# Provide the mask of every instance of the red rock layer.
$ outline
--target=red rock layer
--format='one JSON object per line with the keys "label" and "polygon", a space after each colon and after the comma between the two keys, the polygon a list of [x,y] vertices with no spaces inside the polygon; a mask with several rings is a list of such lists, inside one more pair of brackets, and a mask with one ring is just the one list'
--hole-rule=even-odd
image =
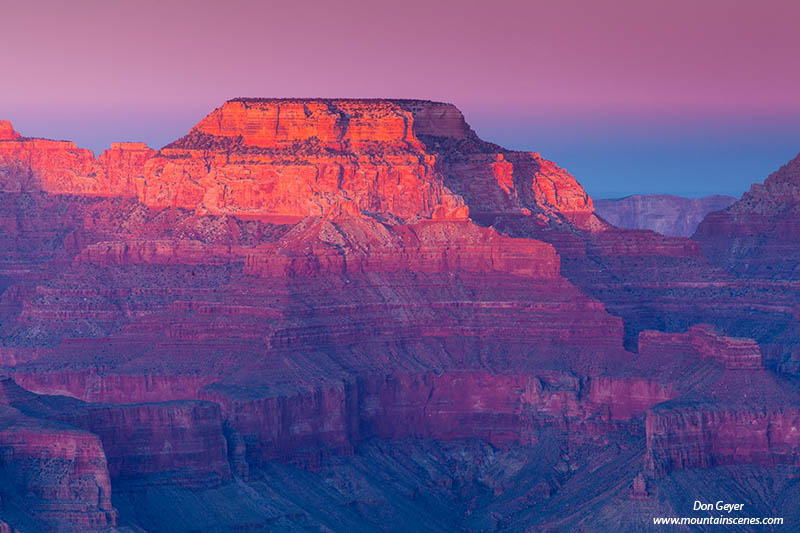
{"label": "red rock layer", "polygon": [[357,275],[369,272],[441,272],[460,271],[481,273],[498,272],[536,278],[558,278],[560,265],[559,258],[551,246],[537,241],[507,238],[490,229],[480,228],[467,221],[442,222],[438,221],[391,227],[368,219],[341,218],[336,220],[309,220],[299,224],[274,244],[262,246],[247,255],[244,273],[270,277],[341,274],[339,275]]}
{"label": "red rock layer", "polygon": [[688,333],[667,333],[652,331],[642,332],[639,336],[639,351],[643,354],[679,350],[689,353],[693,352],[703,359],[709,359],[727,369],[758,369],[764,367],[759,346],[754,340],[745,338],[732,338],[719,334],[711,325],[696,325],[689,328]]}
{"label": "red rock layer", "polygon": [[98,180],[95,171],[96,162],[91,151],[77,148],[73,142],[36,139],[16,138],[0,142],[0,191],[11,192],[42,190],[55,193],[96,194],[105,192],[104,180]]}
{"label": "red rock layer", "polygon": [[15,409],[2,406],[0,410],[0,461],[3,473],[5,491],[13,487],[8,503],[37,520],[43,528],[55,530],[65,529],[92,531],[115,525],[117,514],[111,504],[111,485],[102,444],[96,435],[68,426],[26,416]]}
{"label": "red rock layer", "polygon": [[6,122],[11,133],[0,128],[0,192],[43,191],[59,194],[112,196],[120,195],[135,196],[137,183],[141,182],[144,162],[155,153],[142,143],[115,143],[96,160],[92,151],[79,148],[72,142],[20,137]]}
{"label": "red rock layer", "polygon": [[3,428],[0,432],[0,448],[4,449],[4,487],[17,486],[17,491],[11,491],[10,501],[19,514],[27,514],[40,525],[94,530],[114,525],[117,514],[110,502],[112,484],[130,489],[165,484],[197,488],[214,487],[232,480],[219,406],[205,402],[174,402],[128,405],[91,404],[60,396],[39,396],[23,389],[7,378],[0,378],[0,406]]}
{"label": "red rock layer", "polygon": [[168,483],[189,486],[215,486],[230,479],[225,438],[223,434],[219,406],[207,402],[195,401],[136,404],[102,404],[81,402],[68,397],[36,395],[20,387],[8,378],[2,378],[3,395],[2,403],[11,406],[27,415],[60,422],[91,432],[101,439],[112,481],[147,485]]}
{"label": "red rock layer", "polygon": [[[668,388],[644,379],[597,378],[587,396],[580,379],[570,374],[548,373],[537,375],[521,373],[497,373],[475,370],[447,372],[439,375],[428,372],[418,373],[365,374],[343,383],[290,393],[280,393],[213,384],[202,392],[202,397],[221,404],[228,425],[244,445],[239,464],[261,466],[271,460],[291,461],[306,465],[318,465],[321,457],[331,454],[352,454],[355,448],[369,439],[430,438],[445,441],[479,438],[496,446],[537,443],[543,428],[554,427],[584,431],[594,435],[601,435],[609,431],[630,431],[627,422],[643,414],[647,408],[671,397]],[[632,395],[627,397],[609,395],[611,390]]]}
{"label": "red rock layer", "polygon": [[200,402],[171,402],[158,404],[116,405],[89,405],[82,409],[56,414],[57,419],[87,430],[99,436],[106,454],[111,480],[137,484],[171,483],[186,486],[214,486],[232,479],[228,462],[226,442],[222,432],[222,422],[218,405]]}
{"label": "red rock layer", "polygon": [[12,125],[9,121],[5,120],[0,120],[0,140],[3,141],[11,140],[15,140],[19,139],[20,135],[15,131]]}
{"label": "red rock layer", "polygon": [[648,379],[639,377],[615,377],[601,376],[590,380],[589,399],[596,404],[607,406],[611,419],[630,419],[646,411],[649,407],[671,399],[676,395],[673,385],[665,380]]}
{"label": "red rock layer", "polygon": [[468,211],[465,201],[483,215],[510,212],[536,216],[545,221],[568,221],[585,228],[600,228],[589,197],[572,176],[537,154],[508,151],[479,139],[466,123],[459,110],[449,104],[410,100],[294,100],[237,99],[227,102],[199,123],[189,134],[156,153],[141,143],[117,143],[95,160],[90,152],[67,142],[20,138],[7,132],[0,140],[0,187],[7,192],[40,188],[49,192],[72,194],[135,195],[146,205],[156,207],[182,207],[203,213],[295,218],[343,213],[375,215],[387,220],[404,221],[445,216],[465,218]]}
{"label": "red rock layer", "polygon": [[800,433],[797,429],[800,424],[800,410],[796,406],[779,409],[736,410],[706,406],[700,409],[696,406],[665,406],[648,411],[646,423],[648,452],[647,467],[659,476],[677,469],[706,468],[719,465],[748,464],[767,466],[800,464]]}
{"label": "red rock layer", "polygon": [[144,179],[144,167],[147,160],[154,156],[156,152],[144,143],[136,142],[126,142],[122,143],[114,143],[97,158],[98,174],[103,177],[106,195],[118,195],[133,196],[143,185]]}
{"label": "red rock layer", "polygon": [[395,143],[405,147],[409,143],[418,144],[417,134],[433,134],[461,139],[474,135],[457,109],[449,104],[414,100],[316,99],[255,99],[242,98],[230,101],[210,114],[196,126],[195,131],[217,137],[240,138],[245,145],[266,148],[293,145],[298,142],[315,139],[327,146],[341,149],[349,145],[384,143]]}

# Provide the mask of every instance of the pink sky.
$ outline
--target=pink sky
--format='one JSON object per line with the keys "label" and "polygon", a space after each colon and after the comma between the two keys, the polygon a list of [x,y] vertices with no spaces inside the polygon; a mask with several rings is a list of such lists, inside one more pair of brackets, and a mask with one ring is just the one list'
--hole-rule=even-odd
{"label": "pink sky", "polygon": [[487,106],[646,109],[742,109],[744,113],[778,109],[800,110],[800,71],[797,67],[800,14],[799,1],[553,1],[335,2],[150,1],[112,2],[104,1],[4,2],[0,41],[5,82],[0,90],[4,106],[11,103],[24,107],[129,105],[136,107],[213,104],[233,95],[352,96],[401,96],[434,98]]}
{"label": "pink sky", "polygon": [[800,33],[800,1],[677,0],[557,1],[340,1],[332,2],[158,1],[114,2],[93,0],[74,2],[52,1],[2,2],[0,118],[10,118],[24,134],[68,137],[96,148],[122,136],[138,136],[157,144],[178,135],[223,101],[234,96],[344,96],[428,98],[456,103],[469,117],[489,117],[486,128],[501,131],[504,119],[512,122],[562,119],[580,125],[581,118],[651,121],[658,130],[659,121],[737,119],[758,123],[800,116]]}

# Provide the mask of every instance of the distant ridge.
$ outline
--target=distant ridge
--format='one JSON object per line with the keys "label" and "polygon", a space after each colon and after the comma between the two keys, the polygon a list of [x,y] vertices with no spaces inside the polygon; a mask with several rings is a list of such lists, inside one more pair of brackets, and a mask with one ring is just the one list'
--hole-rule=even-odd
{"label": "distant ridge", "polygon": [[724,195],[712,195],[701,198],[688,198],[664,194],[654,194],[650,195],[633,195],[615,199],[599,199],[594,202],[596,213],[608,222],[623,229],[649,229],[668,236],[689,237],[694,233],[698,225],[708,213],[724,209],[735,202],[736,198]]}

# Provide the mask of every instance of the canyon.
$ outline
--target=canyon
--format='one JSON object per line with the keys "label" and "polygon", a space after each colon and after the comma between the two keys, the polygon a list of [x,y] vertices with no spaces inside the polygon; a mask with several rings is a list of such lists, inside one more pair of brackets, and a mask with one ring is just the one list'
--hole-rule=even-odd
{"label": "canyon", "polygon": [[797,158],[727,208],[707,215],[691,239],[613,227],[573,176],[537,153],[511,151],[480,139],[454,105],[416,100],[237,99],[215,109],[185,136],[156,151],[142,143],[116,143],[98,156],[69,142],[24,137],[0,121],[0,484],[0,520],[17,531],[245,531],[316,529],[483,530],[641,530],[652,516],[680,514],[692,486],[747,505],[754,515],[800,517],[783,503],[797,496],[800,461],[800,301],[797,248],[800,176]]}

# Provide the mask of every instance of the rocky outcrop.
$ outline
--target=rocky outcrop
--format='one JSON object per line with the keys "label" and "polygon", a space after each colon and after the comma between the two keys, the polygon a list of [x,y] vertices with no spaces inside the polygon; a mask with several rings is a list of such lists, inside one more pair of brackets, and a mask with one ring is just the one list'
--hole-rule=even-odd
{"label": "rocky outcrop", "polygon": [[589,383],[589,393],[588,397],[593,403],[603,406],[608,409],[608,413],[611,418],[619,420],[626,420],[637,416],[643,413],[650,407],[674,397],[677,393],[669,382],[662,382],[652,379],[640,378],[599,376],[591,379]]}
{"label": "rocky outcrop", "polygon": [[749,278],[800,280],[800,256],[796,244],[800,234],[800,225],[798,215],[800,211],[800,155],[768,177],[763,184],[756,184],[737,201],[726,210],[709,214],[699,226],[693,239],[701,243],[705,257],[738,276]]}
{"label": "rocky outcrop", "polygon": [[0,431],[0,448],[5,449],[3,475],[8,498],[16,506],[29,506],[34,519],[43,523],[92,530],[115,525],[116,513],[110,502],[112,484],[127,490],[163,485],[203,488],[215,487],[232,480],[219,406],[209,402],[193,401],[125,405],[87,403],[67,397],[37,395],[19,387],[10,378],[0,378],[0,403],[4,429]]}
{"label": "rocky outcrop", "polygon": [[103,179],[106,195],[120,195],[133,196],[144,179],[144,168],[146,161],[155,155],[156,151],[148,147],[145,143],[137,142],[114,143],[97,158],[98,173]]}
{"label": "rocky outcrop", "polygon": [[81,408],[54,414],[54,418],[87,430],[99,436],[104,448],[112,481],[133,484],[172,484],[205,487],[218,485],[231,479],[225,439],[222,432],[222,421],[218,405],[202,402],[171,402],[167,403],[126,405],[86,405]]}
{"label": "rocky outcrop", "polygon": [[649,229],[668,236],[689,237],[693,235],[698,225],[708,213],[725,209],[737,200],[733,196],[713,195],[700,198],[687,198],[671,195],[655,194],[635,195],[617,199],[595,199],[594,204],[595,212],[606,221],[617,227],[627,229]]}
{"label": "rocky outcrop", "polygon": [[800,464],[800,433],[797,428],[800,423],[800,410],[795,407],[780,409],[728,409],[712,406],[678,405],[665,404],[648,411],[646,422],[647,440],[647,467],[659,476],[677,469],[706,468],[720,465],[741,464],[750,464],[766,466]]}
{"label": "rocky outcrop", "polygon": [[637,350],[637,339],[640,332],[647,330],[678,332],[700,323],[712,324],[726,336],[753,339],[758,343],[765,364],[789,375],[800,371],[793,348],[800,337],[800,331],[796,324],[796,303],[800,294],[796,283],[779,273],[772,279],[759,276],[744,276],[708,260],[706,246],[694,240],[662,236],[651,231],[608,229],[594,233],[562,231],[532,224],[530,220],[505,216],[498,219],[493,226],[510,236],[540,239],[553,244],[562,259],[561,274],[588,294],[602,301],[610,313],[623,318],[625,326],[625,346],[632,351]]}
{"label": "rocky outcrop", "polygon": [[0,141],[18,140],[20,137],[19,133],[16,132],[10,122],[6,120],[0,120]]}
{"label": "rocky outcrop", "polygon": [[43,529],[97,531],[115,525],[117,514],[111,503],[111,483],[102,444],[96,435],[70,426],[27,416],[12,408],[3,406],[0,410],[0,471],[4,505],[10,505],[26,514]]}
{"label": "rocky outcrop", "polygon": [[175,205],[209,212],[259,216],[300,217],[310,215],[325,215],[345,209],[404,221],[435,216],[438,211],[452,212],[465,204],[479,206],[482,216],[500,212],[537,213],[546,220],[567,216],[584,224],[591,223],[592,202],[572,176],[536,154],[512,152],[478,139],[455,106],[435,102],[394,100],[297,100],[239,99],[230,101],[201,121],[187,136],[165,147],[147,166],[148,183],[139,196],[147,205]]}
{"label": "rocky outcrop", "polygon": [[676,352],[696,354],[700,359],[708,359],[727,369],[758,369],[763,368],[763,361],[759,346],[754,340],[747,338],[733,338],[721,334],[712,326],[705,324],[691,326],[686,333],[666,333],[654,331],[645,331],[639,334],[639,353],[644,354],[661,354],[662,356]]}
{"label": "rocky outcrop", "polygon": [[[433,135],[462,139],[475,136],[456,107],[450,104],[417,100],[351,99],[285,99],[239,98],[230,101],[210,114],[195,127],[194,132],[207,135],[241,141],[244,145],[262,148],[291,147],[296,143],[315,139],[327,146],[345,147],[382,143],[405,145],[419,143],[418,135]],[[174,145],[185,145],[190,140],[185,138]]]}
{"label": "rocky outcrop", "polygon": [[212,214],[226,214],[276,220],[359,212],[393,222],[445,216],[464,218],[468,212],[466,203],[477,208],[477,216],[486,217],[508,212],[533,216],[545,222],[568,222],[591,229],[604,227],[593,215],[592,201],[572,175],[535,153],[513,152],[480,140],[468,126],[459,110],[450,104],[413,100],[236,99],[227,102],[204,119],[186,136],[155,152],[142,143],[116,143],[98,158],[68,142],[18,138],[9,133],[0,145],[0,186],[7,191],[28,191],[38,188],[59,194],[134,195],[150,207],[179,207]]}
{"label": "rocky outcrop", "polygon": [[[761,184],[756,184],[735,203],[725,210],[709,214],[698,227],[693,239],[701,244],[704,257],[723,269],[758,300],[758,305],[752,305],[749,317],[740,321],[737,335],[755,337],[761,346],[765,361],[781,372],[792,375],[800,375],[800,351],[796,347],[800,341],[800,324],[797,311],[800,253],[796,244],[800,235],[800,155],[772,174]],[[762,316],[765,305],[773,307],[766,320]],[[737,287],[736,291],[741,294],[742,290]],[[752,333],[742,330],[753,329]]]}
{"label": "rocky outcrop", "polygon": [[135,196],[134,185],[137,179],[141,179],[144,161],[155,152],[142,143],[116,143],[96,160],[91,150],[78,148],[73,142],[20,137],[7,121],[0,125],[0,192],[29,192],[42,191],[59,194],[106,196]]}
{"label": "rocky outcrop", "polygon": [[423,272],[436,273],[457,271],[481,273],[502,272],[513,275],[545,279],[558,277],[560,265],[558,257],[551,246],[538,241],[507,238],[490,229],[480,228],[468,221],[428,221],[406,226],[388,226],[373,220],[356,218],[307,220],[299,224],[277,242],[257,248],[247,255],[244,273],[277,277],[328,274],[358,275],[370,272]]}
{"label": "rocky outcrop", "polygon": [[31,191],[42,190],[53,193],[96,194],[104,192],[105,186],[103,179],[98,180],[95,168],[96,162],[91,151],[79,148],[72,142],[41,139],[31,139],[19,137],[0,141],[0,190],[7,192]]}

